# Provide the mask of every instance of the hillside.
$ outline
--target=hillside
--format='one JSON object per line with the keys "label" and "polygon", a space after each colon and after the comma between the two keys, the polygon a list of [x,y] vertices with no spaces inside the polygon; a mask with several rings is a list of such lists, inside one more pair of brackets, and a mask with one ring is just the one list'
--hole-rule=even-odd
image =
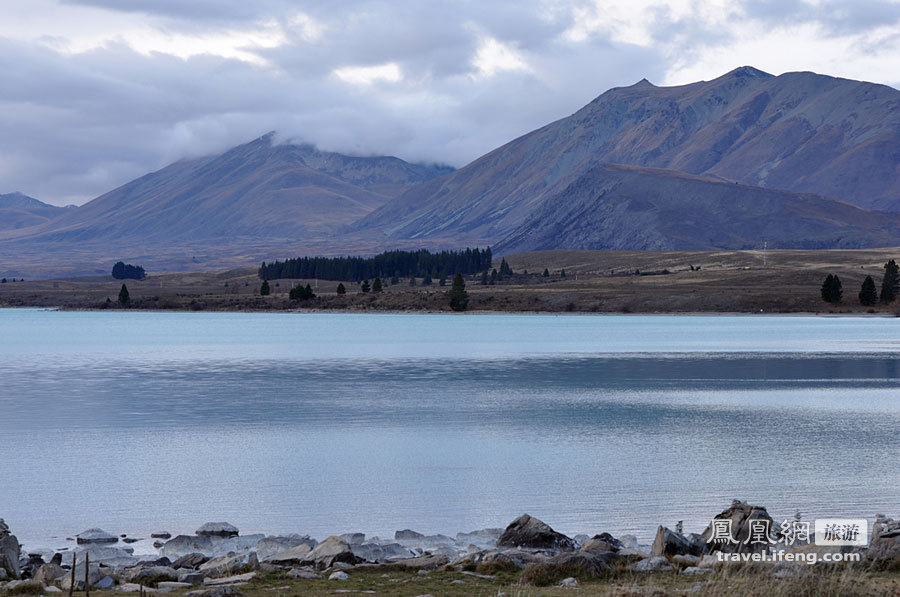
{"label": "hillside", "polygon": [[770,248],[795,249],[854,248],[889,246],[900,240],[900,214],[868,211],[827,197],[770,190],[666,170],[614,165],[593,167],[561,192],[546,198],[526,221],[494,247],[499,254],[551,249],[671,250],[747,249],[762,248],[764,241]]}
{"label": "hillside", "polygon": [[15,230],[40,225],[56,218],[66,212],[66,208],[50,205],[18,192],[6,194],[0,194],[0,232],[7,230]]}
{"label": "hillside", "polygon": [[900,92],[890,87],[807,73],[789,73],[776,77],[745,66],[713,80],[674,87],[657,87],[644,80],[630,87],[611,89],[574,114],[518,138],[449,175],[417,186],[355,223],[353,231],[377,231],[392,238],[467,237],[502,239],[523,225],[546,197],[557,195],[593,167],[609,163],[668,169],[773,189],[827,195],[869,209],[900,210],[900,156],[895,149],[900,143]]}

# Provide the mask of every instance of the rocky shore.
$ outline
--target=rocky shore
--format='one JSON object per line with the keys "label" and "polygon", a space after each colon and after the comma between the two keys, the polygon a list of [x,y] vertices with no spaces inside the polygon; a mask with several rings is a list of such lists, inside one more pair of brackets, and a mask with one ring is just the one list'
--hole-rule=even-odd
{"label": "rocky shore", "polygon": [[[268,574],[295,581],[322,579],[348,580],[355,572],[378,566],[413,571],[453,570],[476,577],[491,578],[496,572],[517,573],[522,584],[575,586],[585,579],[601,577],[614,569],[625,569],[636,574],[664,574],[702,577],[727,564],[716,552],[735,554],[763,554],[779,548],[795,554],[828,553],[859,554],[859,566],[878,565],[896,570],[900,560],[900,521],[877,515],[868,547],[828,547],[796,537],[789,544],[778,545],[785,538],[764,507],[736,501],[713,518],[702,533],[684,533],[679,522],[674,529],[659,526],[652,546],[642,545],[632,536],[615,537],[606,532],[568,537],[526,513],[505,527],[460,533],[455,536],[422,534],[408,529],[395,531],[393,538],[366,537],[363,533],[350,533],[318,540],[307,535],[241,535],[238,528],[224,522],[205,523],[192,535],[172,536],[165,531],[152,534],[156,555],[141,557],[128,545],[137,539],[91,528],[74,537],[75,546],[56,552],[23,548],[7,526],[0,518],[0,592],[48,594],[86,589],[109,589],[122,592],[181,592],[214,596],[240,594],[240,587]],[[789,575],[807,564],[781,561],[772,565],[773,574]],[[768,541],[748,541],[757,521],[767,521]],[[735,542],[712,542],[714,531],[726,521]]]}

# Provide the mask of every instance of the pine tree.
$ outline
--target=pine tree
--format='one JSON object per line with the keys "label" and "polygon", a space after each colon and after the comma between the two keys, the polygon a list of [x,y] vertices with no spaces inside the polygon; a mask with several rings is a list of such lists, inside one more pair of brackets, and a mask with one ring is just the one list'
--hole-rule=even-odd
{"label": "pine tree", "polygon": [[336,292],[338,295],[342,295],[346,294],[346,289],[343,284],[344,283],[339,283],[337,287]]}
{"label": "pine tree", "polygon": [[821,289],[821,296],[824,301],[830,303],[835,304],[840,302],[842,298],[842,286],[839,277],[836,275],[828,274],[823,283]]}
{"label": "pine tree", "polygon": [[492,269],[490,276],[490,285],[494,285],[495,283],[498,279],[498,273],[496,269]]}
{"label": "pine tree", "polygon": [[424,286],[431,285],[433,281],[432,278],[430,274],[426,274],[423,279],[422,284]]}
{"label": "pine tree", "polygon": [[878,298],[876,287],[873,279],[871,276],[867,276],[862,284],[861,289],[858,296],[860,304],[867,306],[870,306],[875,304]]}
{"label": "pine tree", "polygon": [[488,283],[488,274],[486,269],[482,274],[480,282],[481,285],[487,285]]}
{"label": "pine tree", "polygon": [[391,277],[390,282],[391,285],[395,285],[399,284],[399,277],[395,275],[396,276]]}
{"label": "pine tree", "polygon": [[383,288],[382,287],[382,282],[380,277],[376,277],[373,283],[372,288],[372,292],[381,292]]}
{"label": "pine tree", "polygon": [[361,291],[364,293],[368,293],[370,290],[370,284],[367,278],[362,283],[361,287]]}
{"label": "pine tree", "polygon": [[120,290],[118,297],[118,303],[122,306],[127,306],[130,302],[130,297],[129,292],[126,285],[123,283]]}
{"label": "pine tree", "polygon": [[501,262],[499,273],[502,276],[512,276],[513,272],[504,257]]}
{"label": "pine tree", "polygon": [[450,293],[450,306],[453,311],[461,312],[467,309],[469,299],[467,291],[465,289],[465,283],[461,274],[457,273],[453,281]]}
{"label": "pine tree", "polygon": [[896,300],[898,292],[900,292],[900,271],[894,259],[892,259],[884,265],[885,273],[882,283],[880,299],[882,303],[888,304]]}
{"label": "pine tree", "polygon": [[270,294],[270,288],[269,284],[267,280],[264,280],[261,285],[260,290],[260,295],[262,296],[266,296]]}
{"label": "pine tree", "polygon": [[544,277],[549,277],[550,275],[549,270],[546,268],[545,268],[542,275]]}
{"label": "pine tree", "polygon": [[446,286],[446,276],[444,275],[442,275],[439,280],[439,286],[443,287]]}
{"label": "pine tree", "polygon": [[416,279],[413,275],[409,280],[409,286],[413,287],[416,286]]}
{"label": "pine tree", "polygon": [[561,271],[561,278],[566,278],[566,273],[564,269],[562,270]]}

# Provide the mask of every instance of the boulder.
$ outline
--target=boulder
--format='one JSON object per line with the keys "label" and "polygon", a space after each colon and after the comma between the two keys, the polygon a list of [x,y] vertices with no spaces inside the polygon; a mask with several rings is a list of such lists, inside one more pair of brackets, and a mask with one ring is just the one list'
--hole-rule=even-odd
{"label": "boulder", "polygon": [[397,561],[395,565],[404,567],[408,569],[429,570],[434,570],[446,565],[450,562],[450,558],[442,554],[430,554]]}
{"label": "boulder", "polygon": [[176,571],[178,572],[177,582],[190,584],[193,585],[198,585],[203,583],[204,577],[203,573],[190,569],[181,569]]}
{"label": "boulder", "polygon": [[6,576],[13,579],[18,579],[20,575],[19,561],[20,555],[20,546],[16,536],[12,535],[4,520],[0,518],[0,570],[7,572]]}
{"label": "boulder", "polygon": [[195,533],[197,536],[208,536],[231,537],[238,536],[239,532],[238,528],[226,522],[208,522],[201,526]]}
{"label": "boulder", "polygon": [[252,580],[257,574],[256,572],[249,572],[247,573],[228,577],[218,578],[208,578],[204,579],[203,584],[205,586],[221,586],[239,584],[245,584]]}
{"label": "boulder", "polygon": [[[769,545],[762,543],[746,543],[750,535],[750,522],[756,520],[768,520],[769,528],[774,532],[776,528],[765,507],[749,505],[745,502],[734,500],[729,508],[716,515],[700,536],[699,542],[705,547],[703,553],[712,553],[716,551],[727,553],[760,553],[768,550]],[[724,541],[712,541],[717,520],[731,520],[731,534],[736,542]],[[773,533],[772,540],[776,538]]]}
{"label": "boulder", "polygon": [[71,566],[73,560],[73,556],[76,556],[79,562],[83,562],[86,554],[89,557],[92,564],[103,564],[112,567],[127,567],[139,564],[139,559],[134,556],[132,548],[120,548],[101,545],[90,545],[83,548],[79,548],[74,551],[64,552],[61,557],[60,563],[67,566]]}
{"label": "boulder", "polygon": [[91,528],[77,535],[76,536],[76,542],[80,545],[105,544],[113,544],[119,542],[119,537],[116,536],[98,528]]}
{"label": "boulder", "polygon": [[346,572],[340,571],[336,571],[329,576],[329,580],[348,580],[350,577]]}
{"label": "boulder", "polygon": [[221,586],[216,588],[210,589],[199,593],[198,597],[243,597],[244,594],[234,586]]}
{"label": "boulder", "polygon": [[239,573],[243,573],[259,569],[259,563],[255,552],[227,555],[211,559],[199,566],[198,571],[202,573],[207,577],[216,578],[228,576],[232,576]]}
{"label": "boulder", "polygon": [[186,568],[189,569],[196,569],[209,560],[209,558],[203,554],[198,552],[194,552],[177,558],[172,564],[172,567],[177,570]]}
{"label": "boulder", "polygon": [[355,533],[346,533],[339,536],[351,546],[356,545],[362,545],[365,541],[366,536],[364,533]]}
{"label": "boulder", "polygon": [[181,582],[173,581],[164,581],[159,583],[157,588],[162,589],[176,590],[180,589],[191,588],[193,585],[190,583]]}
{"label": "boulder", "polygon": [[336,562],[345,562],[351,564],[356,564],[361,561],[353,552],[349,544],[337,536],[332,536],[316,546],[305,558],[301,563],[303,565],[310,565],[320,570],[331,567]]}
{"label": "boulder", "polygon": [[673,531],[663,526],[659,526],[651,549],[651,556],[663,556],[688,555],[699,556],[703,554],[705,550],[705,545],[700,542],[694,543],[682,534]]}
{"label": "boulder", "polygon": [[5,581],[8,579],[8,573],[6,569],[4,568],[0,568],[0,582]]}
{"label": "boulder", "polygon": [[39,567],[33,574],[33,579],[46,585],[54,583],[54,582],[62,577],[69,572],[58,565],[51,563],[47,563]]}
{"label": "boulder", "polygon": [[136,566],[122,571],[121,578],[127,582],[145,585],[154,585],[159,582],[178,580],[178,572],[173,568],[169,566]]}
{"label": "boulder", "polygon": [[154,539],[164,539],[168,540],[172,537],[171,533],[167,532],[157,532],[149,534],[151,535],[149,536]]}
{"label": "boulder", "polygon": [[255,550],[260,561],[265,561],[272,556],[279,554],[294,547],[305,544],[311,549],[316,546],[317,541],[307,535],[303,536],[295,534],[285,536],[275,536],[265,537],[259,540],[256,545]]}
{"label": "boulder", "polygon": [[682,572],[683,575],[694,576],[698,576],[707,574],[712,572],[712,569],[703,567],[690,566],[690,567],[685,568]]}
{"label": "boulder", "polygon": [[622,548],[622,543],[608,533],[602,533],[595,536],[584,541],[578,551],[594,553],[617,552]]}
{"label": "boulder", "polygon": [[115,580],[110,576],[105,576],[92,585],[93,588],[100,589],[107,589],[112,588],[115,584]]}
{"label": "boulder", "polygon": [[307,559],[312,549],[309,545],[302,543],[301,544],[269,557],[265,561],[268,563],[276,565],[289,566],[298,565]]}
{"label": "boulder", "polygon": [[399,530],[395,532],[394,539],[396,541],[417,541],[426,537],[422,534],[408,529],[403,530]]}
{"label": "boulder", "polygon": [[[107,575],[101,572],[99,565],[91,564],[88,571],[88,583],[93,586]],[[80,591],[84,590],[85,571],[84,564],[80,562],[75,569],[75,590]],[[58,581],[60,588],[64,591],[68,591],[72,586],[72,582],[71,571],[67,571]]]}
{"label": "boulder", "polygon": [[527,514],[523,514],[509,525],[497,541],[497,547],[520,547],[536,549],[552,549],[566,551],[571,551],[575,549],[575,542],[568,537],[555,531],[548,525],[538,519]]}
{"label": "boulder", "polygon": [[654,557],[646,558],[629,566],[630,570],[638,572],[666,572],[675,570],[666,557],[656,556]]}
{"label": "boulder", "polygon": [[206,554],[212,551],[212,538],[208,536],[197,536],[179,535],[165,542],[160,549],[160,554],[172,558],[179,558],[186,555],[196,553],[201,553]]}
{"label": "boulder", "polygon": [[900,520],[879,516],[876,520],[872,528],[872,537],[866,554],[866,558],[873,561],[883,561],[900,560]]}
{"label": "boulder", "polygon": [[398,543],[391,543],[383,545],[372,542],[359,545],[350,545],[351,549],[356,556],[363,560],[370,562],[388,562],[401,560],[410,558],[416,555],[411,549]]}
{"label": "boulder", "polygon": [[599,553],[577,552],[564,552],[551,557],[546,563],[552,566],[575,570],[579,570],[581,575],[590,577],[593,576],[599,576],[611,570],[613,565],[618,558],[616,554],[612,552]]}

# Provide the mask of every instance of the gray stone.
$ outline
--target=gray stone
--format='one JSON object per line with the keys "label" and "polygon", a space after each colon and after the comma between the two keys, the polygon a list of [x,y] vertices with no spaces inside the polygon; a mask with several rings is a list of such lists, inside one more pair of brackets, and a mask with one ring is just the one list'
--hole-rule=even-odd
{"label": "gray stone", "polygon": [[211,536],[197,536],[179,535],[174,538],[164,543],[160,549],[160,554],[172,558],[179,558],[183,556],[195,553],[209,554],[213,548],[213,542]]}
{"label": "gray stone", "polygon": [[298,568],[290,569],[286,574],[287,577],[295,579],[303,579],[307,580],[318,579],[319,575],[312,571]]}
{"label": "gray stone", "polygon": [[19,561],[20,555],[20,545],[16,537],[10,533],[9,528],[4,521],[0,518],[0,570],[4,570],[10,578],[17,579],[20,575]]}
{"label": "gray stone", "polygon": [[302,542],[301,544],[290,548],[272,556],[268,557],[265,561],[271,564],[287,566],[296,565],[306,560],[309,554],[312,550],[310,546]]}
{"label": "gray stone", "polygon": [[164,581],[157,584],[159,589],[169,589],[174,590],[193,587],[192,583],[169,581]]}
{"label": "gray stone", "polygon": [[900,520],[879,516],[876,520],[872,528],[872,537],[866,554],[866,558],[873,561],[883,561],[900,560]]}
{"label": "gray stone", "polygon": [[700,575],[704,575],[712,572],[711,568],[692,566],[685,568],[682,572],[683,575],[694,576]]}
{"label": "gray stone", "polygon": [[350,546],[363,544],[365,541],[365,533],[346,533],[339,536],[346,541]]}
{"label": "gray stone", "polygon": [[152,585],[159,582],[174,581],[178,581],[178,572],[173,568],[169,566],[136,566],[125,570],[121,574],[122,579],[128,582],[132,582],[147,585]]}
{"label": "gray stone", "polygon": [[115,584],[114,579],[110,576],[105,576],[92,585],[93,588],[102,589],[107,589],[112,588]]}
{"label": "gray stone", "polygon": [[577,579],[573,577],[568,577],[559,582],[559,587],[577,587],[578,583]]}
{"label": "gray stone", "polygon": [[553,530],[549,525],[527,514],[523,514],[509,525],[497,541],[497,547],[521,547],[543,549],[554,549],[566,551],[575,550],[575,544],[573,540],[566,536]]}
{"label": "gray stone", "polygon": [[199,597],[243,597],[243,594],[240,590],[233,586],[222,586],[200,592],[198,592]]}
{"label": "gray stone", "polygon": [[214,578],[219,577],[231,576],[237,573],[247,572],[259,569],[259,563],[255,552],[237,554],[217,557],[210,560],[199,566],[198,571],[204,574],[205,576]]}
{"label": "gray stone", "polygon": [[422,534],[408,529],[403,530],[399,530],[395,532],[394,539],[396,541],[417,541],[426,537]]}
{"label": "gray stone", "polygon": [[248,573],[222,578],[208,578],[204,579],[203,584],[205,586],[221,586],[237,584],[245,584],[254,578],[258,574],[255,572],[248,572]]}
{"label": "gray stone", "polygon": [[151,532],[150,537],[156,539],[164,539],[168,540],[172,537],[171,533],[167,532],[155,532],[157,533],[152,533]]}
{"label": "gray stone", "polygon": [[43,590],[46,593],[62,593],[62,589],[58,587],[51,585],[49,586],[45,586]]}
{"label": "gray stone", "polygon": [[0,581],[6,581],[8,577],[8,573],[6,569],[4,568],[0,568]]}
{"label": "gray stone", "polygon": [[238,536],[239,532],[238,528],[226,522],[208,522],[201,526],[195,533],[197,536],[210,536],[231,537]]}
{"label": "gray stone", "polygon": [[300,564],[311,565],[320,570],[331,567],[333,563],[338,561],[356,564],[360,562],[360,558],[355,555],[347,542],[335,536],[331,536],[315,547]]}
{"label": "gray stone", "polygon": [[79,562],[83,562],[86,555],[89,556],[91,564],[103,564],[112,567],[124,567],[133,566],[139,563],[139,559],[133,555],[133,549],[127,548],[112,547],[101,544],[78,548],[73,551],[63,553],[60,560],[61,564],[70,566],[76,555]]}
{"label": "gray stone", "polygon": [[397,561],[395,565],[411,569],[416,569],[433,570],[441,567],[449,563],[450,559],[446,555],[440,554],[431,554]]}
{"label": "gray stone", "polygon": [[336,571],[329,576],[329,580],[348,580],[350,577],[346,572],[342,571]]}
{"label": "gray stone", "polygon": [[676,563],[686,566],[696,566],[701,562],[701,558],[693,555],[679,554],[672,557],[671,560]]}
{"label": "gray stone", "polygon": [[[750,553],[767,551],[768,545],[762,542],[752,543],[746,542],[750,535],[750,527],[751,521],[758,520],[768,521],[769,528],[774,530],[776,526],[764,507],[750,505],[739,500],[734,500],[729,508],[716,515],[701,535],[699,541],[704,547],[704,553],[711,553],[717,551],[728,553]],[[711,542],[713,535],[713,530],[716,520],[730,520],[732,535],[736,542]]]}
{"label": "gray stone", "polygon": [[64,576],[68,571],[55,564],[49,563],[41,566],[34,572],[33,579],[44,584],[49,584],[54,582]]}
{"label": "gray stone", "polygon": [[304,544],[312,548],[316,547],[317,541],[309,536],[294,535],[265,537],[259,540],[255,546],[255,550],[260,561],[265,561],[272,556],[279,554],[294,547]]}
{"label": "gray stone", "polygon": [[203,573],[190,569],[178,570],[177,582],[186,583],[193,585],[198,585],[203,583],[204,577]]}
{"label": "gray stone", "polygon": [[657,556],[644,559],[629,566],[630,570],[638,572],[664,572],[673,571],[674,569],[666,558],[661,556]]}
{"label": "gray stone", "polygon": [[195,552],[190,554],[185,555],[178,558],[172,563],[172,567],[177,570],[183,568],[196,569],[211,559],[199,552]]}
{"label": "gray stone", "polygon": [[98,528],[92,528],[76,535],[76,542],[80,545],[103,544],[110,544],[117,543],[120,538],[103,530]]}
{"label": "gray stone", "polygon": [[673,556],[679,554],[684,554],[698,556],[704,552],[705,548],[705,544],[692,542],[686,537],[663,526],[659,526],[651,549],[651,556]]}
{"label": "gray stone", "polygon": [[[75,590],[79,591],[84,590],[85,571],[84,562],[77,564],[75,571]],[[92,586],[99,581],[106,575],[101,572],[99,566],[91,563],[88,573],[88,583]],[[58,581],[59,585],[64,591],[68,591],[72,585],[71,570],[68,573],[63,575]]]}

